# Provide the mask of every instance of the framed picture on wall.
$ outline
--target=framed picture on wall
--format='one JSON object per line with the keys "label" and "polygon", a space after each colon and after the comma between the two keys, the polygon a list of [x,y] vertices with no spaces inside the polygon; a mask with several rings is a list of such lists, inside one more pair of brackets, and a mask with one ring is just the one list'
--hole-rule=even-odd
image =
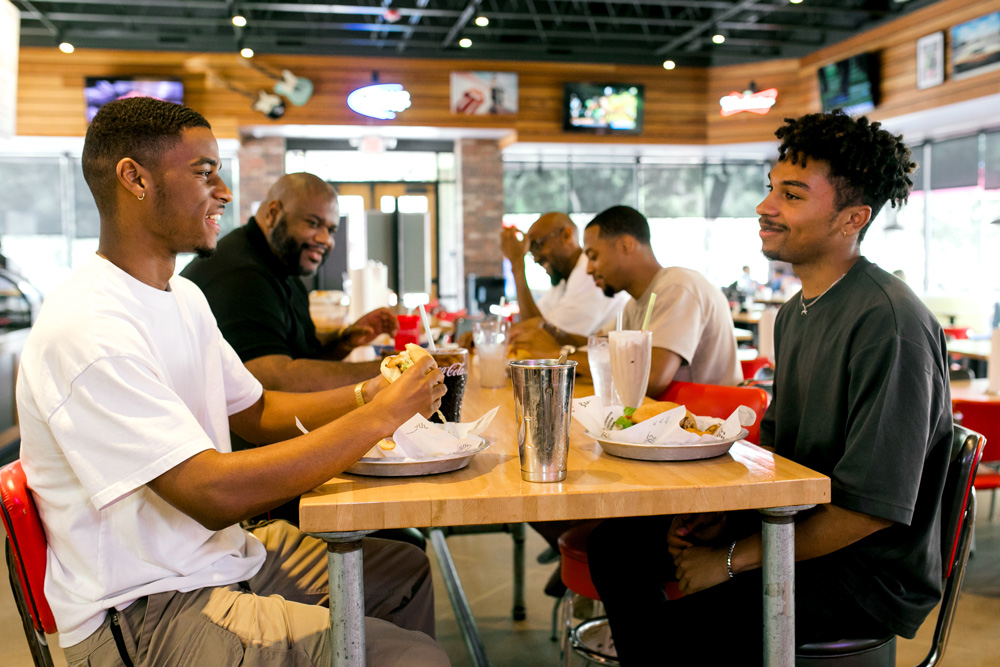
{"label": "framed picture on wall", "polygon": [[959,79],[1000,69],[1000,10],[950,28],[950,42],[952,69],[952,78]]}
{"label": "framed picture on wall", "polygon": [[937,32],[921,38],[917,40],[917,89],[924,89],[940,85],[944,80],[944,32]]}
{"label": "framed picture on wall", "polygon": [[450,88],[451,112],[455,114],[474,115],[503,115],[516,114],[518,110],[518,74],[509,72],[493,72],[468,71],[464,72],[450,72]]}

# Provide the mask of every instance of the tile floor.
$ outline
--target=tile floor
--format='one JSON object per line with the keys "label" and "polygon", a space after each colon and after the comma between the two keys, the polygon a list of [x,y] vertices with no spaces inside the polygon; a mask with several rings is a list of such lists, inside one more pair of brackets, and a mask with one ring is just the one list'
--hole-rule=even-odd
{"label": "tile floor", "polygon": [[[511,570],[511,538],[505,534],[482,534],[449,537],[448,543],[476,618],[491,664],[496,667],[552,667],[559,664],[558,645],[549,639],[553,599],[543,595],[542,589],[554,565],[538,565],[534,557],[544,549],[544,541],[529,529],[526,579],[528,618],[517,623],[510,617],[512,597],[510,577],[500,575]],[[1000,517],[991,524],[987,518],[989,498],[984,496],[977,525],[976,546],[942,667],[994,667],[1000,663]],[[31,662],[4,571],[0,583],[0,663],[6,667],[31,667]],[[472,664],[457,628],[440,578],[436,581],[438,637],[456,667],[467,667]],[[915,639],[899,641],[897,666],[906,667],[918,664],[927,653],[934,615]],[[60,650],[52,648],[56,665],[66,665]]]}

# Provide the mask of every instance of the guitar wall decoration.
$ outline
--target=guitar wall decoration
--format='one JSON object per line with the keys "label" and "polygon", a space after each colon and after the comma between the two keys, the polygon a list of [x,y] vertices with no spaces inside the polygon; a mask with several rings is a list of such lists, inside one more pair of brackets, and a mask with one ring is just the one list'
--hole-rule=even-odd
{"label": "guitar wall decoration", "polygon": [[244,63],[269,77],[277,82],[274,86],[274,93],[283,96],[293,105],[300,106],[306,104],[312,95],[314,87],[312,82],[307,78],[295,76],[290,70],[282,70],[280,75],[273,71],[256,63],[251,59],[244,59]]}

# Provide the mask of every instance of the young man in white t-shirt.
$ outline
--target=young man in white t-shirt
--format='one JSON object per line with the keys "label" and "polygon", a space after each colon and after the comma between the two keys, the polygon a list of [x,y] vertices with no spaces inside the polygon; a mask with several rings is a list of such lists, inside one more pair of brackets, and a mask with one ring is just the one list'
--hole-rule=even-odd
{"label": "young man in white t-shirt", "polygon": [[[23,466],[49,540],[45,588],[69,665],[170,664],[298,664],[304,655],[318,665],[329,660],[326,560],[325,544],[278,521],[246,533],[238,524],[337,475],[414,413],[432,414],[444,393],[442,373],[424,362],[390,386],[379,378],[362,385],[306,395],[265,391],[222,338],[202,293],[185,279],[173,275],[178,252],[211,253],[219,231],[218,219],[232,195],[219,175],[218,145],[206,120],[191,109],[149,98],[130,98],[109,103],[98,112],[87,133],[81,164],[102,218],[98,254],[48,297],[23,351],[17,389]],[[373,540],[364,545],[366,597],[368,664],[448,664],[447,658],[433,640],[433,601],[426,556],[410,545]],[[249,441],[270,446],[232,453],[230,429]],[[296,418],[311,431],[301,436]]]}

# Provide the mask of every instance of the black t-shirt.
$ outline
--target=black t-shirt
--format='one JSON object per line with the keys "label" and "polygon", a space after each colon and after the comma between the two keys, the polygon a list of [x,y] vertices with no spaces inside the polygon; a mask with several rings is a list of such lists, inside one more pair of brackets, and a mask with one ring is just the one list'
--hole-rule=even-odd
{"label": "black t-shirt", "polygon": [[952,421],[945,337],[940,325],[907,285],[863,258],[804,315],[797,296],[782,307],[776,320],[774,398],[761,423],[761,444],[774,446],[776,452],[831,477],[833,505],[890,520],[893,525],[812,563],[829,571],[831,581],[896,633],[911,638],[940,598],[942,573],[939,504],[950,456]]}
{"label": "black t-shirt", "polygon": [[219,241],[215,255],[208,259],[196,258],[180,273],[202,289],[217,320],[222,334],[244,362],[267,355],[284,355],[293,358],[316,358],[321,348],[309,311],[308,291],[299,276],[291,275],[271,250],[255,219],[251,217],[247,224],[229,233]]}

